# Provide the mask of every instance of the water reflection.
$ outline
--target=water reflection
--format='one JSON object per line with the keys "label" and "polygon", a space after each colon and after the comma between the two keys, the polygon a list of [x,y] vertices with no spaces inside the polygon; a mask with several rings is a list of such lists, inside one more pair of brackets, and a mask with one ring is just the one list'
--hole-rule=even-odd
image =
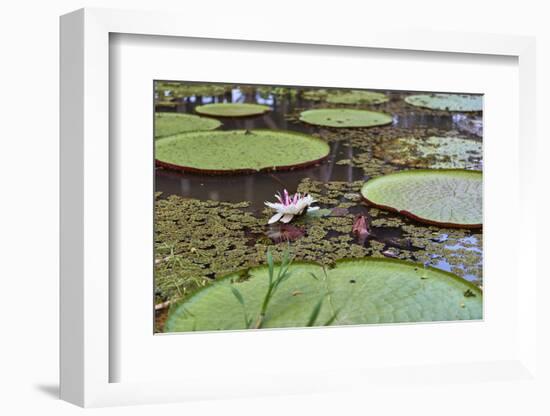
{"label": "water reflection", "polygon": [[[179,172],[166,170],[157,170],[156,181],[157,191],[162,191],[164,196],[175,194],[204,200],[206,199],[233,202],[250,201],[252,211],[260,211],[264,206],[264,201],[272,200],[274,194],[284,188],[294,191],[304,178],[310,178],[314,180],[326,182],[335,180],[352,182],[363,178],[363,171],[357,167],[337,165],[333,162],[342,158],[338,146],[334,145],[331,150],[331,155],[328,162],[308,168],[284,172],[262,172],[252,175],[237,175],[215,176],[184,174]],[[344,153],[348,158],[351,147],[347,147]]]}

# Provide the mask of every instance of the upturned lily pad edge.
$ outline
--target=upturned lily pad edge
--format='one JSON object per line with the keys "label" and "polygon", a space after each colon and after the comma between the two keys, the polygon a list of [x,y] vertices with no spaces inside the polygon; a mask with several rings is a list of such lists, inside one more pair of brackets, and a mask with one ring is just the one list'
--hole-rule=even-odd
{"label": "upturned lily pad edge", "polygon": [[[243,168],[241,169],[229,169],[225,170],[217,169],[204,169],[174,164],[162,161],[155,158],[155,162],[156,166],[171,170],[197,174],[202,174],[214,176],[250,174],[264,172],[274,172],[291,171],[317,165],[328,159],[330,155],[330,147],[326,141],[318,137],[298,132],[285,130],[261,129],[248,130],[252,133],[259,132],[282,133],[292,135],[301,136],[324,143],[327,147],[327,154],[321,158],[311,160],[296,164],[288,165],[280,165],[256,169]],[[238,130],[215,130],[218,132],[224,132],[245,131],[240,129]],[[158,138],[156,142],[176,136],[176,135]],[[186,134],[203,133],[204,131],[191,132],[181,133],[179,134]]]}
{"label": "upturned lily pad edge", "polygon": [[[367,324],[349,324],[322,326],[313,326],[309,327],[305,326],[270,328],[261,328],[210,330],[188,331],[173,331],[168,329],[173,311],[203,295],[205,291],[212,289],[214,285],[226,283],[232,285],[239,282],[232,279],[248,276],[255,270],[264,269],[269,266],[266,264],[261,264],[231,272],[217,278],[209,285],[200,288],[187,298],[182,299],[171,304],[168,315],[162,333],[181,334],[206,333],[232,332],[299,329],[311,329],[342,328],[372,326],[379,326],[427,323],[450,322],[458,322],[462,320],[456,319],[437,321],[405,321],[385,323]],[[330,270],[343,263],[355,263],[364,261],[373,262],[397,264],[434,272],[442,274],[450,278],[463,284],[477,296],[483,296],[483,290],[471,282],[451,272],[427,265],[421,263],[398,259],[382,257],[364,257],[362,258],[345,258],[336,260],[334,264],[329,266],[324,266]],[[311,265],[323,268],[323,265],[311,260],[300,260],[292,262],[291,266],[304,266]],[[481,317],[476,319],[467,319],[468,322],[482,321],[484,312],[482,309]],[[277,262],[273,264],[276,269],[280,267],[282,263]]]}
{"label": "upturned lily pad edge", "polygon": [[[361,198],[370,206],[391,212],[394,212],[419,222],[444,228],[478,229],[483,229],[483,223],[475,224],[468,224],[444,222],[440,222],[418,216],[406,210],[400,210],[390,206],[376,203],[370,200],[360,191]],[[481,174],[483,172],[479,170],[457,169],[418,169],[414,170],[406,170],[393,173],[391,175],[401,174],[415,172],[452,172],[475,172]],[[370,182],[383,177],[384,175],[367,180],[363,186]]]}

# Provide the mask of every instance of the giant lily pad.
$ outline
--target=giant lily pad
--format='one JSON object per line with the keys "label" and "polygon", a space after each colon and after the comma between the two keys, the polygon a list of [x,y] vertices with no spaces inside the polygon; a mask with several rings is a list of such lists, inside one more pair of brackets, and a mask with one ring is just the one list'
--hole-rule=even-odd
{"label": "giant lily pad", "polygon": [[245,103],[217,103],[213,104],[209,104],[195,107],[195,111],[200,114],[204,115],[222,117],[242,117],[260,115],[265,113],[270,110],[270,107],[264,105]]}
{"label": "giant lily pad", "polygon": [[197,116],[190,114],[161,112],[155,114],[155,138],[163,137],[185,132],[196,131],[213,130],[219,127],[222,124],[218,120],[210,118]]}
{"label": "giant lily pad", "polygon": [[[468,320],[482,319],[482,292],[474,285],[453,274],[415,263],[392,259],[365,258],[338,261],[334,268],[328,269],[314,263],[295,263],[290,268],[291,275],[279,287],[269,304],[262,328],[274,328],[334,325],[369,324],[431,321]],[[172,332],[244,329],[248,327],[247,322],[255,322],[267,289],[269,277],[267,266],[261,266],[230,275],[199,291],[184,302],[172,308],[166,322],[165,331]],[[321,301],[321,307],[316,317],[315,313]],[[275,267],[276,275],[279,267]]]}
{"label": "giant lily pad", "polygon": [[482,224],[482,173],[478,171],[460,170],[439,170],[409,170],[382,176],[370,180],[365,183],[360,191],[369,204],[380,208],[398,212],[422,222],[449,227],[480,228]]}
{"label": "giant lily pad", "polygon": [[461,112],[465,112],[482,111],[483,108],[482,95],[452,94],[420,94],[406,97],[405,101],[410,104],[416,106],[436,110],[441,110]]}
{"label": "giant lily pad", "polygon": [[171,168],[213,174],[236,173],[250,173],[265,170],[287,170],[316,164],[328,156],[330,148],[326,142],[316,137],[299,133],[276,130],[234,130],[230,131],[216,131],[185,133],[156,140],[156,158],[159,165]]}
{"label": "giant lily pad", "polygon": [[376,92],[360,90],[351,90],[343,92],[335,92],[329,93],[326,99],[327,102],[335,104],[380,104],[389,101],[389,99],[385,94]]}
{"label": "giant lily pad", "polygon": [[405,137],[380,141],[373,149],[373,154],[376,158],[385,160],[396,165],[418,168],[426,168],[447,169],[452,168],[477,169],[481,169],[482,151],[482,143],[478,141],[466,139],[458,137],[441,137],[434,136],[426,138]]}
{"label": "giant lily pad", "polygon": [[392,121],[392,116],[385,113],[353,109],[314,109],[305,111],[300,114],[300,120],[309,124],[332,127],[370,127],[390,124]]}

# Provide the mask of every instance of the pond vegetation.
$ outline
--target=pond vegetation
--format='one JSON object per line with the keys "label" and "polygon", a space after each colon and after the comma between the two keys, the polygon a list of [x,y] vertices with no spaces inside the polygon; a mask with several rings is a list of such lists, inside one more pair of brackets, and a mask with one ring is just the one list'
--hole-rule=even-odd
{"label": "pond vegetation", "polygon": [[173,332],[477,319],[482,318],[482,149],[481,96],[458,94],[419,94],[402,92],[187,83],[156,81],[155,149],[157,162],[155,208],[155,332]]}

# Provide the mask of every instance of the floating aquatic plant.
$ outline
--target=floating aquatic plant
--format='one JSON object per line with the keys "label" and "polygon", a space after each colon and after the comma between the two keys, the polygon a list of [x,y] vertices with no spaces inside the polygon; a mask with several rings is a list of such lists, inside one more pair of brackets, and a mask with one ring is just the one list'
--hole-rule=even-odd
{"label": "floating aquatic plant", "polygon": [[215,103],[195,107],[195,111],[200,114],[204,115],[222,117],[243,117],[260,115],[270,111],[270,107],[263,105],[247,103]]}
{"label": "floating aquatic plant", "polygon": [[347,109],[316,109],[303,111],[300,115],[300,121],[315,125],[340,128],[349,127],[370,127],[384,125],[392,123],[392,116],[385,113],[345,108]]}
{"label": "floating aquatic plant", "polygon": [[312,262],[290,261],[283,258],[283,262],[277,264],[270,260],[266,266],[255,267],[232,274],[201,290],[186,301],[172,308],[165,325],[165,332],[218,330],[315,326],[482,319],[482,293],[480,289],[456,275],[420,264],[393,259],[373,258],[340,260],[330,269]]}
{"label": "floating aquatic plant", "polygon": [[397,212],[422,222],[448,227],[480,228],[482,224],[482,172],[456,169],[441,170],[437,169],[426,170],[409,170],[382,176],[367,181],[362,188],[361,193],[368,203],[377,207]]}
{"label": "floating aquatic plant", "polygon": [[274,196],[280,202],[265,202],[265,205],[277,212],[268,220],[268,224],[272,224],[278,221],[285,223],[290,222],[294,217],[302,214],[307,211],[319,210],[319,207],[311,207],[311,205],[317,201],[310,196],[311,195],[297,193],[291,196],[285,188],[282,197],[279,193]]}
{"label": "floating aquatic plant", "polygon": [[155,142],[157,164],[166,167],[185,171],[212,174],[247,173],[254,173],[260,171],[288,170],[313,165],[320,162],[328,156],[330,149],[329,145],[322,139],[306,134],[277,130],[231,130],[227,131],[194,132],[181,134],[159,139]]}
{"label": "floating aquatic plant", "polygon": [[219,127],[222,123],[215,119],[182,113],[158,112],[155,115],[155,138],[164,137],[186,132],[200,131],[213,130]]}

